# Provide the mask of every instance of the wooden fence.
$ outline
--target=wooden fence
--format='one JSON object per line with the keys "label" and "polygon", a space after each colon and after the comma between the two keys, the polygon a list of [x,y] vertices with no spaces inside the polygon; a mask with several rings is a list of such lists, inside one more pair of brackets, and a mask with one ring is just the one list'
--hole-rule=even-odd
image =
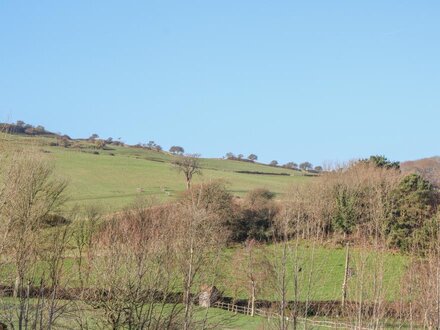
{"label": "wooden fence", "polygon": [[[341,322],[337,322],[324,320],[316,320],[305,318],[297,317],[296,321],[303,324],[307,324],[313,326],[317,326],[325,328],[338,329],[348,329],[365,330],[369,330],[372,328],[363,327],[359,327],[354,325]],[[219,301],[215,303],[214,302],[213,307],[222,309],[231,312],[247,315],[252,315],[252,309],[248,307],[244,306],[235,305],[231,303],[226,303]],[[254,314],[268,319],[275,318],[280,319],[281,315],[270,310],[259,309],[254,309]],[[286,321],[290,322],[294,322],[293,318],[286,317]]]}

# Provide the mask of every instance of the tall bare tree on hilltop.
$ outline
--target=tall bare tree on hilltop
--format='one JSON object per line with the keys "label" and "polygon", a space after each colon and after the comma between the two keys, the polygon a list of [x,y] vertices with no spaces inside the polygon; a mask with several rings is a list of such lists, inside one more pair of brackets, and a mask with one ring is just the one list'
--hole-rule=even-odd
{"label": "tall bare tree on hilltop", "polygon": [[195,174],[201,175],[202,173],[199,159],[200,155],[196,154],[189,154],[178,157],[178,159],[173,162],[173,165],[178,172],[184,174],[185,176],[187,189],[190,189],[192,179]]}

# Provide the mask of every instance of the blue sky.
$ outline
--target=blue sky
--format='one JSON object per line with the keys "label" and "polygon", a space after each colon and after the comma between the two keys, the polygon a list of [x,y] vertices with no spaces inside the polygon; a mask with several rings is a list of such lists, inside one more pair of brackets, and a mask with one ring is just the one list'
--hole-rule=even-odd
{"label": "blue sky", "polygon": [[102,137],[120,137],[128,143],[155,141],[167,148],[175,144],[208,157],[219,157],[229,151],[242,154],[256,153],[262,161],[310,161],[315,164],[330,161],[343,161],[375,154],[383,154],[394,160],[413,159],[440,154],[440,1],[373,0],[365,1],[236,1],[77,1],[0,1],[0,121],[14,121],[19,119],[76,137],[86,137],[95,132]]}

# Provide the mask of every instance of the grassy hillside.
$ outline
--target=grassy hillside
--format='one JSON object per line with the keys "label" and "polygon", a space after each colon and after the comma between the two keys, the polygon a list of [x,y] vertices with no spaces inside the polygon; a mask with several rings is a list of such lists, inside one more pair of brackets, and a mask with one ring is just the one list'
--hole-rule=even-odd
{"label": "grassy hillside", "polygon": [[[121,209],[140,195],[155,197],[160,203],[174,198],[185,189],[184,177],[175,171],[171,163],[176,156],[163,152],[158,152],[140,148],[115,146],[110,146],[105,150],[96,150],[92,144],[85,141],[77,141],[77,147],[67,148],[49,145],[57,140],[53,137],[33,137],[3,134],[2,139],[15,146],[32,147],[45,153],[54,160],[57,173],[69,181],[68,191],[70,199],[69,204],[97,204],[111,211]],[[241,196],[253,188],[264,187],[278,194],[282,194],[291,183],[301,183],[311,179],[297,171],[254,163],[219,159],[201,159],[203,175],[195,177],[194,182],[222,179],[227,183],[229,189],[234,195]],[[238,171],[257,172],[266,174],[237,173]],[[284,173],[289,175],[278,175]]]}
{"label": "grassy hillside", "polygon": [[[325,246],[308,241],[301,241],[297,248],[294,241],[289,243],[286,270],[287,268],[287,284],[288,288],[287,300],[295,300],[293,289],[295,264],[299,265],[300,271],[298,275],[298,299],[304,301],[308,299],[317,301],[340,300],[345,268],[346,249],[334,246]],[[350,260],[349,267],[353,272],[348,281],[348,291],[349,299],[356,300],[360,289],[360,280],[363,284],[364,299],[372,294],[372,290],[375,279],[374,275],[381,277],[384,298],[389,301],[394,301],[398,300],[401,288],[401,284],[408,265],[410,261],[408,257],[390,252],[378,252],[361,248],[351,248],[350,253]],[[234,271],[231,267],[235,267],[232,260],[236,249],[230,249],[225,252],[224,260],[223,273],[218,285],[229,296],[235,296],[230,286]],[[281,260],[282,246],[278,244],[274,244],[256,251],[259,253],[264,253],[276,268],[275,260]],[[280,298],[274,283],[266,282],[259,298],[269,300],[279,300]],[[245,292],[238,292],[238,298],[247,299],[249,295]],[[243,276],[245,276],[246,269],[243,269]]]}

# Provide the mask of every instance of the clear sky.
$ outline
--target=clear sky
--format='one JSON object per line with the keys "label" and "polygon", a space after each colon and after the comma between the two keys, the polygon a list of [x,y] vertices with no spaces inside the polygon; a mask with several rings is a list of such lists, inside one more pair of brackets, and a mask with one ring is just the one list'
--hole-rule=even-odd
{"label": "clear sky", "polygon": [[394,161],[440,155],[440,0],[298,1],[227,0],[180,1],[13,1],[1,0],[0,5],[0,121],[22,120],[77,137],[86,137],[95,132],[105,138],[111,136],[132,143],[155,141],[165,148],[175,144],[184,146],[187,152],[197,152],[207,157],[219,157],[229,151],[242,154],[256,153],[262,161],[310,161],[315,165],[328,161],[343,161],[372,154],[384,154]]}

